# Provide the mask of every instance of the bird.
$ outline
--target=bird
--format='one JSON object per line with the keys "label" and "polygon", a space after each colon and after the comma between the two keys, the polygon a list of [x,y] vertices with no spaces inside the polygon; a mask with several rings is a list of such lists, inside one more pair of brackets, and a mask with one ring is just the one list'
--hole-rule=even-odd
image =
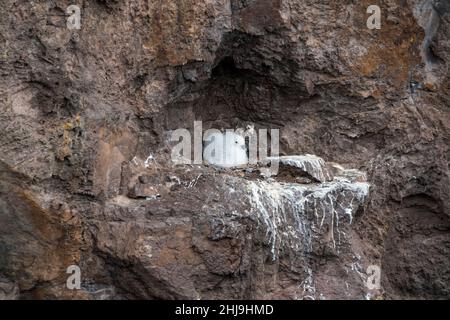
{"label": "bird", "polygon": [[213,130],[215,132],[205,133],[203,141],[204,141],[203,160],[210,164],[222,168],[231,168],[244,166],[248,164],[247,148],[244,136],[237,133],[232,130],[228,130],[224,133],[218,130]]}

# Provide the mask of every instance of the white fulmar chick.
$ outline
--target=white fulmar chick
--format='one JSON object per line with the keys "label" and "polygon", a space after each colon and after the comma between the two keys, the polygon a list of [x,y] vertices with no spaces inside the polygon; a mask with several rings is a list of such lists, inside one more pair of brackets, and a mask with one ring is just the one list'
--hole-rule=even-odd
{"label": "white fulmar chick", "polygon": [[230,168],[244,166],[248,164],[248,160],[247,149],[244,136],[231,131],[223,133],[218,130],[214,130],[213,132],[206,132],[203,139],[204,143],[203,156],[204,161],[214,166],[222,168]]}

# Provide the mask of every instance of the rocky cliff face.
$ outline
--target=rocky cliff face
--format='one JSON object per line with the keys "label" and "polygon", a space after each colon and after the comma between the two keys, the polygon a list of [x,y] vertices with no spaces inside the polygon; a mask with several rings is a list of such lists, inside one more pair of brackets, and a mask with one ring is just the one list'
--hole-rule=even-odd
{"label": "rocky cliff face", "polygon": [[[291,299],[450,298],[450,40],[450,4],[442,0],[335,0],[245,0],[117,1],[111,0],[49,1],[0,0],[0,129],[0,298],[155,299],[241,299]],[[169,132],[179,128],[193,129],[195,119],[202,121],[203,129],[246,127],[280,129],[280,174],[266,179],[250,168],[218,170],[206,165],[173,165]],[[66,8],[73,3],[81,8],[81,29],[68,29]],[[67,268],[73,264],[81,268],[81,289],[67,289]],[[381,9],[381,29],[369,29],[367,7],[376,3]],[[370,264],[381,268],[381,287],[374,289],[366,285]]]}

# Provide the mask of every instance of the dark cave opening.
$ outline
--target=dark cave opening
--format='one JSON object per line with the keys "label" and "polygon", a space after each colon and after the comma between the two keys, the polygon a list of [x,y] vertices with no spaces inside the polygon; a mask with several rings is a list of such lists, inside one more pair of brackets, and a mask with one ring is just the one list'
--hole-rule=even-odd
{"label": "dark cave opening", "polygon": [[227,76],[231,76],[238,77],[240,74],[240,70],[236,66],[236,64],[232,56],[225,56],[213,69],[211,75],[214,79],[214,77]]}

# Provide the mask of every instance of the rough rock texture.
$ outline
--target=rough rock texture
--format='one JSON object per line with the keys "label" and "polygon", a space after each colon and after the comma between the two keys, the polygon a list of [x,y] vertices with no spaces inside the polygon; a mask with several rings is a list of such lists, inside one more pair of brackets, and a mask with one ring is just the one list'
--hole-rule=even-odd
{"label": "rough rock texture", "polygon": [[288,171],[292,175],[299,177],[303,176],[310,179],[311,181],[320,182],[330,181],[333,180],[333,177],[326,165],[324,160],[314,155],[304,155],[302,156],[289,156],[273,157],[269,157],[268,160],[273,160],[278,161],[280,167],[276,172],[277,176],[281,175],[284,171]]}
{"label": "rough rock texture", "polygon": [[[0,0],[0,221],[0,298],[156,299],[272,298],[279,299],[450,298],[450,4],[442,0],[217,0],[115,1],[111,0],[57,1]],[[335,178],[329,182],[265,180],[241,170],[218,171],[205,166],[171,166],[168,133],[177,128],[193,129],[194,120],[203,120],[203,128],[280,128],[282,156],[314,154],[329,162]],[[64,10],[75,1],[82,11],[81,30],[68,30]],[[379,31],[366,28],[367,6],[378,3],[382,10],[382,26]],[[369,264],[382,267],[381,290],[370,290],[364,285]],[[82,269],[81,290],[68,290],[66,267],[76,264]]]}

